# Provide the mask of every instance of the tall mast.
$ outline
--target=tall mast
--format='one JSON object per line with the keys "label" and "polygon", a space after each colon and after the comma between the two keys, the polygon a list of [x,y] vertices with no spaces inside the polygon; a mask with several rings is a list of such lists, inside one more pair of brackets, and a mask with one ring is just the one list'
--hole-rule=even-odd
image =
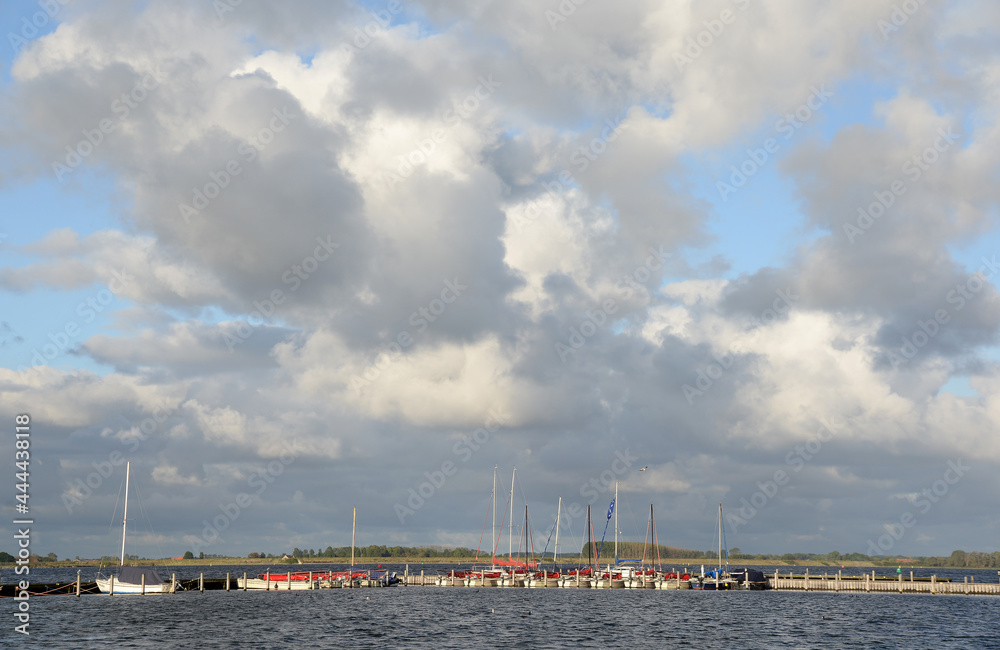
{"label": "tall mast", "polygon": [[496,546],[497,542],[495,529],[496,525],[496,479],[497,467],[495,464],[493,478],[493,490],[491,499],[493,503],[492,505],[493,509],[492,536],[493,543],[491,556],[492,558],[491,562],[495,564]]}
{"label": "tall mast", "polygon": [[719,527],[718,550],[718,568],[721,572],[721,566],[722,560],[721,556],[722,544],[722,505],[720,502],[719,507]]}
{"label": "tall mast", "polygon": [[354,563],[355,539],[356,525],[356,506],[353,507],[352,530],[352,538],[351,561],[351,566],[353,569]]}
{"label": "tall mast", "polygon": [[616,481],[615,486],[615,506],[614,510],[615,522],[615,564],[617,567],[618,555],[618,506],[617,502],[618,498],[618,481]]}
{"label": "tall mast", "polygon": [[555,537],[555,547],[553,559],[553,565],[555,566],[557,559],[558,546],[559,536],[559,532],[561,509],[561,496],[559,499],[557,510],[556,532]]}
{"label": "tall mast", "polygon": [[510,507],[509,542],[509,557],[513,560],[512,547],[512,537],[513,515],[513,506],[514,478],[516,475],[516,467],[514,467],[512,474],[512,481],[510,493]]}
{"label": "tall mast", "polygon": [[591,524],[591,507],[588,503],[587,520],[587,532],[587,540],[588,562],[588,567],[592,566],[592,558],[591,545],[592,547],[591,532],[592,529]]}
{"label": "tall mast", "polygon": [[125,551],[126,545],[127,515],[130,468],[130,461],[128,461],[126,469],[125,500],[123,519],[122,549],[121,554],[121,561],[120,565],[124,566]]}

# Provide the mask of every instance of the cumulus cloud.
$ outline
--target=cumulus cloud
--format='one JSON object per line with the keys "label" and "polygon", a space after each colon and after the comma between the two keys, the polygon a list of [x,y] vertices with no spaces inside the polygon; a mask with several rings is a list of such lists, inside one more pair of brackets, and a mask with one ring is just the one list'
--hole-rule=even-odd
{"label": "cumulus cloud", "polygon": [[[1000,450],[990,433],[998,419],[994,347],[1000,318],[992,242],[997,208],[999,52],[971,12],[997,12],[979,1],[962,9],[924,5],[897,30],[883,27],[892,8],[860,0],[839,3],[643,1],[626,5],[426,1],[402,6],[301,1],[280,10],[248,1],[222,12],[200,3],[75,2],[52,31],[20,49],[2,92],[9,119],[0,128],[3,191],[39,181],[83,202],[94,183],[112,186],[100,228],[61,215],[3,249],[15,253],[0,271],[0,291],[18,302],[98,288],[120,299],[109,319],[73,347],[72,361],[86,367],[0,369],[0,412],[26,412],[51,431],[41,452],[53,459],[52,503],[70,494],[88,516],[106,505],[107,485],[88,498],[77,483],[115,453],[127,454],[163,512],[165,542],[185,551],[220,504],[250,493],[254,502],[217,544],[227,553],[343,544],[349,506],[357,503],[374,541],[471,544],[489,500],[492,466],[518,466],[516,498],[530,501],[540,522],[560,496],[604,509],[615,480],[630,501],[654,500],[675,546],[705,547],[719,502],[737,505],[780,468],[793,479],[740,533],[743,550],[860,551],[902,501],[941,474],[941,459],[976,458],[977,467],[948,500],[966,524],[950,531],[938,518],[905,544],[908,552],[942,553],[966,540],[988,511]],[[736,276],[729,261],[778,233],[739,192],[726,199],[745,207],[756,237],[721,252],[714,232],[732,206],[716,200],[714,172],[780,134],[781,123],[794,134],[752,182],[799,233],[781,257]],[[396,506],[447,462],[456,471],[401,525]],[[100,532],[67,520],[58,543],[98,544]],[[26,337],[24,325],[5,313],[5,330]],[[823,523],[839,516],[850,522],[833,531]]]}

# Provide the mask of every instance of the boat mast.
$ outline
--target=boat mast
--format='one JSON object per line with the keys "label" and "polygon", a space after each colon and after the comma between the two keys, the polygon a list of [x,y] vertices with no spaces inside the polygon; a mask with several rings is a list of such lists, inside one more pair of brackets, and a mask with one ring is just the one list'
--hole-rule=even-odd
{"label": "boat mast", "polygon": [[125,551],[126,545],[127,515],[128,496],[130,469],[130,461],[128,461],[126,468],[125,500],[123,519],[122,549],[120,566],[124,566]]}
{"label": "boat mast", "polygon": [[718,565],[717,580],[721,573],[721,561],[722,539],[722,505],[720,502],[719,507],[719,527],[718,550]]}
{"label": "boat mast", "polygon": [[513,559],[512,548],[512,537],[513,515],[513,502],[514,482],[514,478],[516,475],[516,467],[514,467],[512,474],[512,481],[510,493],[510,507],[509,542],[509,555],[510,559]]}
{"label": "boat mast", "polygon": [[555,548],[553,558],[553,566],[555,567],[557,560],[558,545],[559,535],[560,517],[561,513],[561,496],[559,499],[557,510],[556,532],[555,537]]}
{"label": "boat mast", "polygon": [[591,534],[592,529],[591,522],[591,507],[588,503],[587,520],[586,524],[587,528],[586,532],[587,536],[588,566],[588,567],[592,567],[592,553],[591,549],[592,545]]}
{"label": "boat mast", "polygon": [[491,562],[495,565],[496,546],[497,542],[495,529],[496,525],[496,479],[497,467],[495,464],[493,478],[493,489],[491,499],[493,503],[492,541],[493,540],[491,559]]}
{"label": "boat mast", "polygon": [[351,567],[354,567],[355,536],[356,528],[356,506],[353,507],[352,532],[352,537],[351,560]]}

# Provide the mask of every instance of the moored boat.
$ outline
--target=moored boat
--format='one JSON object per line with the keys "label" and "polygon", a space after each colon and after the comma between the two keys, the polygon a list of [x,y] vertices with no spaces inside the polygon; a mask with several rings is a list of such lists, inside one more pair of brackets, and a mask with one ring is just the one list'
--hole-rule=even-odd
{"label": "moored boat", "polygon": [[125,492],[122,535],[121,558],[118,573],[107,576],[98,573],[95,579],[98,588],[102,593],[115,594],[137,594],[141,595],[163,593],[171,593],[181,587],[172,581],[168,582],[161,577],[153,567],[128,567],[124,565],[126,554],[127,517],[128,509],[130,474],[130,461],[126,465]]}

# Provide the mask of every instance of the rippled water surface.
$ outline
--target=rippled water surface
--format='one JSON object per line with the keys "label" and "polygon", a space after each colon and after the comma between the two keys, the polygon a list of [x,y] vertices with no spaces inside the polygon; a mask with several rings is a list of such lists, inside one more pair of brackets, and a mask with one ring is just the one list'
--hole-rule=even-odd
{"label": "rippled water surface", "polygon": [[[13,633],[13,600],[3,599],[4,620],[0,644],[27,640],[31,646],[61,648],[147,647],[224,648],[241,646],[315,648],[346,647],[606,647],[801,648],[1000,648],[1000,598],[955,596],[778,592],[706,592],[684,591],[397,587],[370,589],[270,592],[208,591],[144,597],[130,596],[32,597],[30,638]],[[211,573],[225,575],[225,567]]]}

